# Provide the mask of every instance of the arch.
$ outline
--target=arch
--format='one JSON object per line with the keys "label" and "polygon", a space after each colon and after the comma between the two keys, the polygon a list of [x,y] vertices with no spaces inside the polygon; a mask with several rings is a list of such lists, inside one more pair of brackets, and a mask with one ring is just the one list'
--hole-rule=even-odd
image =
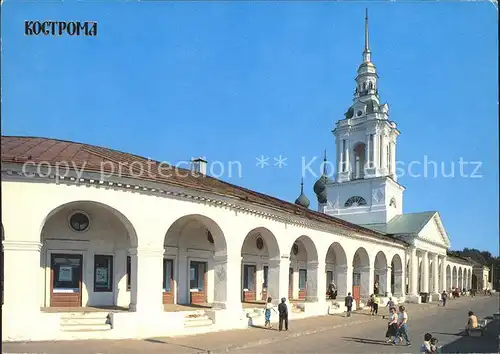
{"label": "arch", "polygon": [[216,261],[220,259],[224,259],[227,255],[227,243],[223,230],[216,221],[204,215],[198,214],[189,214],[176,219],[169,227],[164,236],[163,299],[163,304],[191,304],[198,305],[203,304],[226,303],[226,283],[225,276],[220,276],[226,272],[227,263]]}
{"label": "arch", "polygon": [[[264,227],[257,227],[248,232],[242,243],[241,250],[242,275],[241,276],[241,296],[243,302],[253,302],[266,300],[268,294],[273,298],[277,299],[279,294],[279,276],[274,276],[279,274],[279,266],[280,252],[278,242],[273,233],[268,229]],[[269,275],[271,272],[271,280]]]}
{"label": "arch", "polygon": [[[131,248],[137,248],[138,239],[136,231],[132,223],[122,212],[107,204],[91,200],[77,200],[62,204],[52,209],[43,219],[39,235],[42,246],[40,253],[41,283],[39,298],[41,307],[117,306],[128,307],[131,302],[132,292],[126,292],[130,285],[131,273],[126,266],[128,262],[127,254]],[[70,225],[71,216],[76,214],[80,214],[87,219],[88,227],[80,231],[73,229]],[[98,271],[100,275],[99,280],[94,276]]]}
{"label": "arch", "polygon": [[[318,254],[317,249],[313,241],[310,237],[306,235],[302,235],[295,240],[294,244],[300,244],[299,246],[299,250],[301,249],[300,245],[302,245],[304,250],[305,250],[307,258],[307,261],[317,261],[318,259]],[[293,244],[292,247],[291,254],[292,256],[293,250]]]}
{"label": "arch", "polygon": [[[342,246],[337,242],[333,242],[329,247],[326,254],[325,259],[325,263],[326,285],[328,289],[330,283],[333,281],[336,287],[337,291],[337,295],[342,297],[346,296],[348,292],[347,285],[347,274],[348,266],[346,253]],[[330,299],[336,299],[335,294],[329,294]]]}
{"label": "arch", "polygon": [[388,274],[388,264],[386,255],[380,250],[376,255],[374,261],[374,278],[373,293],[377,295],[381,294],[382,295],[386,295],[384,294],[390,290],[387,288]]}
{"label": "arch", "polygon": [[[126,230],[128,234],[130,241],[131,247],[137,247],[138,242],[137,235],[136,231],[130,220],[121,212],[115,208],[101,202],[94,201],[90,200],[78,200],[59,205],[47,214],[43,220],[40,226],[40,233],[41,237],[42,237],[44,229],[48,221],[56,215],[66,209],[70,212],[76,210],[83,210],[97,206],[104,209],[109,212],[113,215],[122,223]],[[43,243],[42,238],[41,241]]]}
{"label": "arch", "polygon": [[352,164],[354,171],[353,169],[354,178],[363,178],[364,176],[364,170],[366,163],[366,144],[363,142],[357,142],[354,146],[353,151]]}
{"label": "arch", "polygon": [[369,255],[365,248],[359,247],[356,251],[353,256],[352,262],[353,270],[353,296],[358,292],[360,297],[358,299],[354,296],[357,301],[361,298],[365,299],[369,297],[371,292],[372,286],[370,279],[370,264],[371,264]]}
{"label": "arch", "polygon": [[300,235],[294,242],[290,250],[289,288],[289,298],[294,299],[310,301],[318,301],[318,284],[319,280],[318,263],[318,251],[312,239],[306,235]]}
{"label": "arch", "polygon": [[460,267],[458,269],[458,281],[457,285],[460,291],[461,292],[463,288],[463,269],[464,268]]}
{"label": "arch", "polygon": [[391,276],[391,293],[397,296],[403,296],[403,263],[400,256],[396,253],[392,258],[391,263],[391,267],[392,271]]}
{"label": "arch", "polygon": [[351,207],[363,206],[367,205],[367,203],[365,199],[363,197],[359,196],[352,196],[345,202],[344,207],[348,208]]}
{"label": "arch", "polygon": [[226,240],[223,232],[220,226],[215,221],[208,217],[200,214],[190,214],[181,217],[173,222],[168,229],[165,235],[165,239],[164,241],[165,245],[172,242],[176,242],[178,243],[184,241],[181,234],[190,227],[195,228],[204,228],[203,232],[206,232],[207,242],[210,238],[213,238],[214,250],[217,256],[223,256],[226,254],[227,248]]}

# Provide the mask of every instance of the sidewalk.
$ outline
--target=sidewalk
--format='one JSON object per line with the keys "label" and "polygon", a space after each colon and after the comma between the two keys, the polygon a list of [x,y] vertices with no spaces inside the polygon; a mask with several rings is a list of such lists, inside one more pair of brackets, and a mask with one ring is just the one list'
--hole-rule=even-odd
{"label": "sidewalk", "polygon": [[[69,352],[88,353],[135,353],[139,352],[158,353],[222,353],[234,350],[249,348],[302,336],[331,330],[337,328],[346,327],[373,321],[384,321],[381,316],[387,314],[387,308],[381,307],[378,316],[369,316],[369,310],[362,310],[354,312],[348,319],[345,314],[315,317],[289,321],[289,332],[278,332],[274,323],[274,329],[264,329],[260,327],[200,334],[194,336],[153,338],[141,340],[99,340],[52,342],[11,343],[3,343],[3,353],[26,352],[45,352],[65,354]],[[410,316],[438,306],[437,301],[429,304],[405,304]],[[461,298],[449,302],[449,308],[455,308],[457,304],[462,306],[475,299]]]}
{"label": "sidewalk", "polygon": [[[194,343],[203,343],[203,348],[208,348],[211,353],[225,352],[235,350],[249,348],[282,340],[287,338],[291,338],[313,334],[337,328],[345,327],[372,321],[382,320],[382,316],[387,314],[387,309],[383,307],[379,310],[379,316],[370,316],[370,310],[361,310],[354,312],[351,317],[345,317],[345,314],[314,317],[291,321],[289,323],[289,332],[278,332],[277,325],[273,324],[274,329],[264,329],[260,327],[211,333],[199,335],[195,338],[191,336],[164,338],[155,338],[155,340],[183,346],[190,346]],[[405,304],[408,313],[412,313],[422,311],[431,308],[438,307],[438,302],[426,304]]]}

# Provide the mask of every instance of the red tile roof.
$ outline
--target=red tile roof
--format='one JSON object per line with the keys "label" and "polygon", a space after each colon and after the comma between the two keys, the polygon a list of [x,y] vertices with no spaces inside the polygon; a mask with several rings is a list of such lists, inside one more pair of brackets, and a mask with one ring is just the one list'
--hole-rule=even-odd
{"label": "red tile roof", "polygon": [[[237,198],[247,203],[280,210],[286,213],[314,221],[340,227],[346,230],[355,231],[363,234],[393,241],[399,243],[404,243],[403,241],[343,220],[319,212],[313,211],[297,205],[207,176],[202,178],[194,176],[184,169],[176,168],[179,173],[171,173],[168,177],[158,171],[159,161],[152,161],[142,157],[106,148],[79,143],[54,139],[37,137],[1,136],[1,162],[6,163],[17,163],[22,164],[28,161],[35,163],[47,162],[54,166],[57,163],[66,162],[72,167],[91,172],[104,172],[108,173],[117,171],[120,163],[130,166],[135,160],[137,165],[150,162],[150,173],[139,178],[141,180],[149,181],[212,193]],[[140,166],[129,171],[122,170],[121,176],[135,178],[140,172]]]}

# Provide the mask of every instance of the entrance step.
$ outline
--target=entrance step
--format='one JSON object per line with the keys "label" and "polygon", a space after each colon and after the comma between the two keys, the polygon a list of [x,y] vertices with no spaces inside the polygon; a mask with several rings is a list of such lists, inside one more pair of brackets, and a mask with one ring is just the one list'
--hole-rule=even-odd
{"label": "entrance step", "polygon": [[264,315],[264,310],[261,308],[248,308],[244,309],[245,312],[247,317],[250,318],[255,318],[260,317]]}
{"label": "entrance step", "polygon": [[305,311],[305,307],[303,303],[291,303],[291,312],[296,313],[301,313]]}
{"label": "entrance step", "polygon": [[188,328],[197,327],[211,326],[213,325],[213,321],[204,313],[206,312],[202,310],[200,311],[196,311],[190,312],[185,315],[184,323],[184,327],[190,327]]}
{"label": "entrance step", "polygon": [[108,312],[82,312],[80,313],[66,313],[61,315],[60,320],[60,325],[61,331],[70,332],[84,332],[107,331],[111,330],[111,326],[108,320]]}

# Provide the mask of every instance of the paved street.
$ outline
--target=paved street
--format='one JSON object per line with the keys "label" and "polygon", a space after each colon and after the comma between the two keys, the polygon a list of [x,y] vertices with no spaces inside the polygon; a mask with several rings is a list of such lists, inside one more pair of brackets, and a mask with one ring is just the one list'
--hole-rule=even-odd
{"label": "paved street", "polygon": [[436,307],[436,304],[426,305],[408,304],[410,336],[414,344],[410,347],[386,345],[383,341],[387,322],[380,317],[368,316],[366,311],[356,313],[350,319],[339,316],[327,316],[290,322],[290,332],[281,332],[256,328],[173,338],[159,338],[143,340],[51,342],[35,343],[3,343],[3,353],[18,353],[22,352],[39,353],[134,353],[144,352],[161,353],[216,353],[231,352],[237,354],[266,353],[417,353],[424,333],[428,331],[439,337],[444,352],[460,353],[473,352],[497,352],[498,322],[496,328],[490,327],[485,337],[479,338],[458,337],[458,333],[465,324],[468,310],[471,309],[477,313],[479,318],[489,316],[498,311],[499,296],[485,298],[481,296],[473,299],[467,298],[451,301],[446,308]]}

